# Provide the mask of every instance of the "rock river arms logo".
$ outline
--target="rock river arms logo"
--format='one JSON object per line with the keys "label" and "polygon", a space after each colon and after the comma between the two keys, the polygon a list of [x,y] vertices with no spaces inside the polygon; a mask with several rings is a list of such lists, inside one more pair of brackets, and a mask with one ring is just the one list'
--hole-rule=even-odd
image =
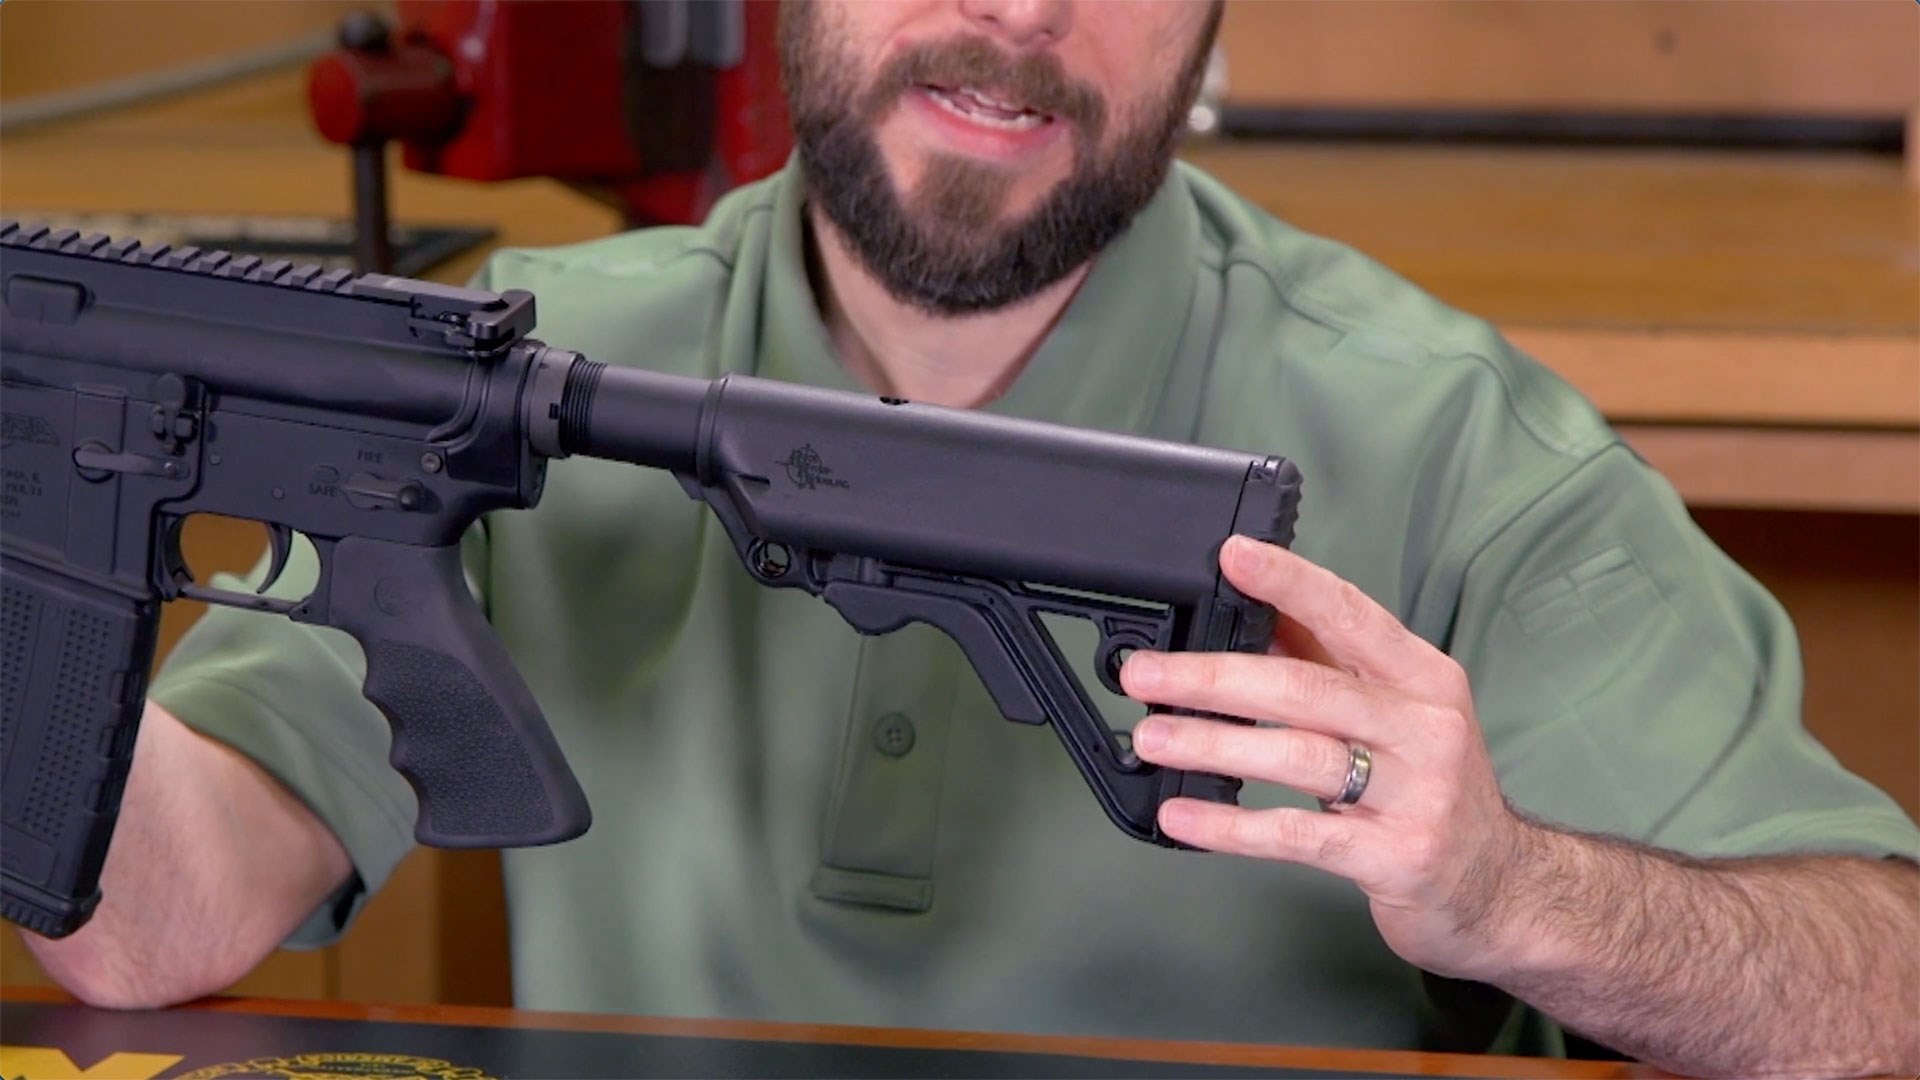
{"label": "rock river arms logo", "polygon": [[[436,1059],[392,1054],[323,1052],[264,1058],[207,1066],[171,1076],[173,1080],[496,1080],[483,1070]],[[0,1077],[10,1080],[143,1080],[160,1077],[183,1060],[179,1055],[117,1052],[83,1069],[63,1051],[48,1047],[0,1046]]]}
{"label": "rock river arms logo", "polygon": [[784,467],[791,482],[798,488],[810,490],[821,488],[851,488],[847,481],[835,478],[834,472],[809,443],[792,450],[784,461],[775,462]]}
{"label": "rock river arms logo", "polygon": [[18,442],[55,446],[59,445],[58,433],[45,420],[28,414],[7,412],[0,415],[0,448],[9,447]]}

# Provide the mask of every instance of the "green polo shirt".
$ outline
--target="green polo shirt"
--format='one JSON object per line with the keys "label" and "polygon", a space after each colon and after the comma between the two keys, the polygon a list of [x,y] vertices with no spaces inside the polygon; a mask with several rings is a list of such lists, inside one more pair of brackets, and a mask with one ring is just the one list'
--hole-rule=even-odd
{"label": "green polo shirt", "polygon": [[[1408,1047],[1439,1026],[1480,1044],[1519,1045],[1508,1009],[1477,1034],[1446,993],[1437,997],[1376,936],[1363,895],[1344,881],[1293,866],[1158,849],[1126,838],[1108,823],[1051,731],[1005,722],[953,644],[925,626],[863,639],[818,599],[754,584],[710,515],[666,474],[573,458],[555,463],[538,509],[491,516],[468,550],[474,584],[593,802],[594,827],[573,843],[504,853],[517,1000],[523,1007],[987,1030]],[[1448,309],[1360,254],[1277,221],[1185,165],[1100,260],[1063,317],[994,412],[1289,456],[1307,477],[1296,550],[1354,582],[1467,666],[1494,760],[1513,802],[1538,816],[1702,855],[1821,850],[1916,854],[1920,834],[1888,798],[1841,768],[1799,726],[1800,657],[1782,609],[1695,528],[1680,501],[1563,381],[1515,352],[1488,324]],[[501,252],[485,284],[537,293],[541,338],[603,361],[709,377],[731,372],[858,390],[834,358],[805,274],[799,188],[792,171],[729,196],[703,227],[648,230],[558,250]],[[327,821],[350,851],[359,879],[295,934],[293,945],[324,944],[409,848],[415,800],[387,763],[387,725],[361,698],[359,649],[343,635],[260,615],[219,610],[189,634],[152,690],[182,720],[252,755]],[[1308,804],[1294,792],[1253,785],[1247,805]],[[312,582],[311,558],[288,571],[285,593]],[[1116,725],[1140,712],[1107,698]]]}

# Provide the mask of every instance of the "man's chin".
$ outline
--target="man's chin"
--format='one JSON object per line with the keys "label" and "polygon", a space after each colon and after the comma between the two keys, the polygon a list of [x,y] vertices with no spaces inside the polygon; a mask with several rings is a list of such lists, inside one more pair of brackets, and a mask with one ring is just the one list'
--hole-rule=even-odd
{"label": "man's chin", "polygon": [[936,198],[915,198],[903,206],[906,221],[921,238],[944,250],[971,252],[984,252],[1000,246],[1005,238],[1020,232],[1033,222],[1041,208],[1037,200],[1018,200],[972,192],[947,191]]}
{"label": "man's chin", "polygon": [[1044,168],[1018,167],[999,161],[949,151],[925,154],[901,163],[887,156],[887,172],[896,194],[904,194],[903,203],[916,211],[936,205],[960,205],[983,218],[983,227],[1005,226],[1031,216],[1064,185],[1073,179],[1072,170],[1051,162]]}

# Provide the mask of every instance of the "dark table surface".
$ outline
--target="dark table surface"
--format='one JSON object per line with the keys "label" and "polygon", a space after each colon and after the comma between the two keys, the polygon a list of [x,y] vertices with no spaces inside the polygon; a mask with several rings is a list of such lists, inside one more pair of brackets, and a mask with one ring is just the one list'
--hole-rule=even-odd
{"label": "dark table surface", "polygon": [[1626,1077],[1656,1075],[1640,1067],[1608,1063],[1388,1052],[613,1016],[454,1007],[402,1007],[326,1002],[214,999],[179,1008],[142,1013],[88,1009],[56,991],[34,988],[0,988],[0,1076],[7,1080],[49,1080],[58,1076],[131,1080],[206,1080],[229,1077],[479,1080],[488,1077],[979,1077],[1314,1076]]}

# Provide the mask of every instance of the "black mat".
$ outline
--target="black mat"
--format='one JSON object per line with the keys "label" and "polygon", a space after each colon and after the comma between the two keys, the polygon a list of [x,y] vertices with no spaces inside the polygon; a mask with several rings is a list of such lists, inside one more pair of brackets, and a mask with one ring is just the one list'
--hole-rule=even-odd
{"label": "black mat", "polygon": [[[118,239],[133,237],[147,243],[165,243],[342,268],[352,269],[353,226],[349,220],[316,216],[143,213],[108,213],[39,211],[7,205],[7,218],[79,230],[84,234],[99,233]],[[418,277],[443,262],[492,238],[495,230],[482,226],[395,224],[390,231],[394,276]]]}
{"label": "black mat", "polygon": [[[58,1049],[83,1076],[114,1076],[119,1080],[205,1080],[240,1077],[471,1080],[486,1078],[751,1077],[1356,1077],[1376,1074],[1210,1066],[1015,1052],[894,1048],[581,1032],[304,1019],[199,1011],[111,1012],[71,1005],[8,1003],[0,1006],[0,1042],[9,1049],[6,1080],[24,1080],[22,1048]],[[176,1062],[149,1059],[141,1070],[131,1058],[108,1061],[116,1053],[179,1056]]]}

